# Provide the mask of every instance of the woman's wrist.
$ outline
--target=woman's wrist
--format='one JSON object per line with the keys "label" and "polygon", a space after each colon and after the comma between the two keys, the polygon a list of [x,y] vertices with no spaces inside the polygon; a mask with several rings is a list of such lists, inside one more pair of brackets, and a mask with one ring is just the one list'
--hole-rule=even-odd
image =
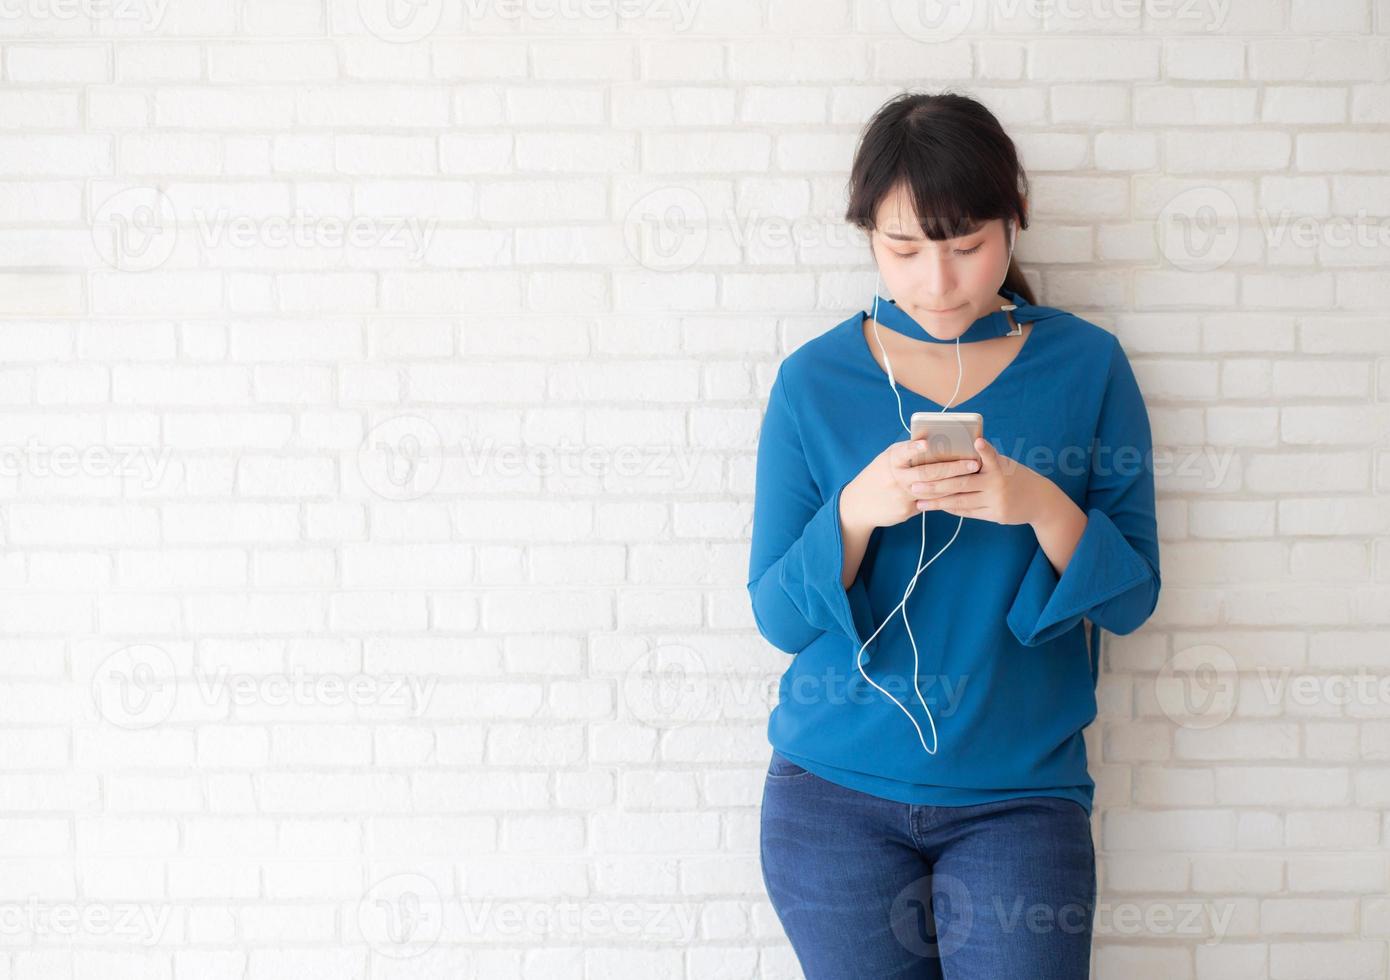
{"label": "woman's wrist", "polygon": [[840,498],[839,514],[842,526],[846,534],[866,537],[874,531],[877,525],[864,516],[865,510],[860,503],[860,495],[862,491],[861,477],[857,476],[843,487]]}
{"label": "woman's wrist", "polygon": [[1078,515],[1085,517],[1084,513],[1058,485],[1042,474],[1038,474],[1039,489],[1035,511],[1028,521],[1035,531],[1051,529],[1074,522]]}
{"label": "woman's wrist", "polygon": [[1064,573],[1088,523],[1088,515],[1057,485],[1044,477],[1044,481],[1050,489],[1045,492],[1043,502],[1035,519],[1030,522],[1040,545],[1058,575]]}
{"label": "woman's wrist", "polygon": [[857,575],[874,528],[859,518],[857,504],[859,488],[855,481],[851,481],[840,492],[838,518],[840,523],[843,554],[843,562],[841,570],[841,584],[845,589],[849,589]]}

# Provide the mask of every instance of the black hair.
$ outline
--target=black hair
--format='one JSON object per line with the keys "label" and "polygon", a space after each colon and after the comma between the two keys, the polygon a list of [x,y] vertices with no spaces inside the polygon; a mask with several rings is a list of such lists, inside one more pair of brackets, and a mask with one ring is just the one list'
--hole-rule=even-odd
{"label": "black hair", "polygon": [[[905,92],[889,100],[875,112],[861,137],[851,169],[846,220],[868,233],[875,229],[875,214],[882,200],[900,184],[913,201],[921,230],[934,242],[966,235],[983,221],[999,218],[1015,222],[1019,230],[1027,228],[1027,181],[1014,144],[994,115],[982,103],[955,93],[930,94]],[[1015,259],[1011,259],[1003,286],[1036,305],[1036,300]]]}

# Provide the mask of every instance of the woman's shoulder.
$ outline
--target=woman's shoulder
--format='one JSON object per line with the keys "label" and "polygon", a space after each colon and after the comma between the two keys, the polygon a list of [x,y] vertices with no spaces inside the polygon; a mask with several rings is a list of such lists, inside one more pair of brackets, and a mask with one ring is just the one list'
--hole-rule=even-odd
{"label": "woman's shoulder", "polygon": [[1060,307],[1041,305],[1027,306],[1027,319],[1045,330],[1059,340],[1064,340],[1076,347],[1092,350],[1109,356],[1117,345],[1117,339],[1111,331],[1069,310]]}
{"label": "woman's shoulder", "polygon": [[1128,359],[1116,334],[1109,329],[1067,309],[1050,306],[1031,306],[1029,312],[1035,331],[1043,331],[1038,349],[1043,353],[1032,362],[1047,369],[1065,364],[1076,379],[1099,378],[1106,382],[1115,373],[1118,365],[1121,371],[1129,370]]}
{"label": "woman's shoulder", "polygon": [[788,354],[786,360],[812,363],[823,360],[842,357],[851,337],[856,337],[862,340],[864,311],[857,311],[833,326],[807,339]]}
{"label": "woman's shoulder", "polygon": [[[789,380],[793,388],[801,388],[808,379],[846,371],[859,365],[859,352],[853,347],[855,343],[863,344],[863,311],[853,314],[832,327],[803,341],[783,357],[777,371]],[[869,356],[866,347],[863,355]]]}
{"label": "woman's shoulder", "polygon": [[[844,378],[845,374],[866,373],[876,381],[880,369],[867,348],[863,330],[864,311],[857,311],[829,328],[805,340],[783,357],[776,371],[793,392],[832,390],[824,382]],[[1020,321],[1032,324],[1032,331],[1041,333],[1028,341],[1052,355],[1034,363],[1053,361],[1057,358],[1069,364],[1084,378],[1097,368],[1107,375],[1112,360],[1125,357],[1117,338],[1110,330],[1062,307],[1030,303],[1015,315]]]}

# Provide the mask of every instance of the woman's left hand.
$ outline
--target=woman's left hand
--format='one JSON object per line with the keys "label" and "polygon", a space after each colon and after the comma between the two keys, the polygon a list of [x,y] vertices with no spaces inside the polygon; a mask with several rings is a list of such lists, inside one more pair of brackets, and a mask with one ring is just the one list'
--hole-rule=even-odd
{"label": "woman's left hand", "polygon": [[1044,476],[1026,465],[1000,453],[983,437],[975,440],[974,445],[982,465],[978,472],[926,483],[914,483],[910,489],[918,499],[918,511],[934,510],[1009,525],[1033,523],[1045,512],[1049,493],[1056,486]]}

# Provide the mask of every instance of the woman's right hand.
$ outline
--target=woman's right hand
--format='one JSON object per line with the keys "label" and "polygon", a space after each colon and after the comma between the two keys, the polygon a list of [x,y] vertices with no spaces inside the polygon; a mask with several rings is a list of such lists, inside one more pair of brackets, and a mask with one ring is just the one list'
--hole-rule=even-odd
{"label": "woman's right hand", "polygon": [[922,512],[916,503],[937,494],[912,492],[913,485],[979,472],[979,461],[973,458],[941,462],[914,463],[928,449],[925,440],[907,440],[891,444],[862,470],[845,488],[842,494],[842,517],[848,523],[859,528],[869,529],[896,525]]}

